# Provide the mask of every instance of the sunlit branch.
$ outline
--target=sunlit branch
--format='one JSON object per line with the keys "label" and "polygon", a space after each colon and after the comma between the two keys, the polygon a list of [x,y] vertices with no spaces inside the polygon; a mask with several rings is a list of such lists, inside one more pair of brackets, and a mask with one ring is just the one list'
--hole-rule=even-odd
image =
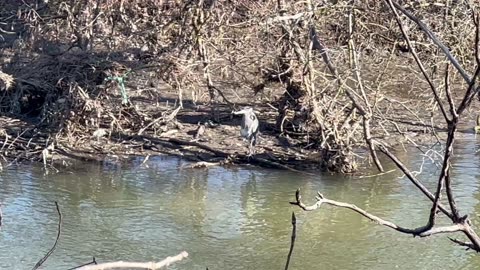
{"label": "sunlit branch", "polygon": [[368,219],[376,223],[403,233],[410,234],[415,236],[424,237],[430,236],[435,234],[459,232],[466,230],[464,224],[456,224],[449,226],[431,228],[424,226],[413,229],[402,227],[392,222],[385,220],[366,211],[360,208],[353,204],[346,203],[328,199],[324,197],[320,192],[316,198],[318,200],[315,204],[308,206],[304,204],[301,200],[300,190],[297,190],[295,195],[296,197],[296,201],[290,203],[298,206],[302,209],[306,211],[312,211],[320,208],[323,203],[331,205],[352,210],[363,216]]}
{"label": "sunlit branch", "polygon": [[168,257],[163,260],[159,262],[125,262],[121,261],[115,262],[105,263],[94,265],[90,265],[79,268],[79,270],[98,270],[115,269],[113,268],[120,269],[128,268],[131,269],[149,269],[153,270],[163,268],[161,267],[166,267],[187,257],[188,255],[187,251],[183,251],[175,256]]}

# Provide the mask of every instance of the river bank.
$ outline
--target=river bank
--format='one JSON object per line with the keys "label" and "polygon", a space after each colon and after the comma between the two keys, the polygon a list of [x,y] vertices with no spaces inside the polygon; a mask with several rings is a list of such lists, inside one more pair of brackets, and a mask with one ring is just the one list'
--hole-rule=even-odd
{"label": "river bank", "polygon": [[[3,42],[0,46],[0,138],[2,167],[25,160],[40,161],[46,166],[68,164],[69,159],[98,161],[134,156],[173,155],[197,162],[197,166],[245,164],[296,171],[315,170],[349,173],[368,166],[375,153],[375,144],[391,148],[405,144],[420,145],[426,149],[445,137],[446,125],[431,90],[400,35],[391,12],[381,4],[350,6],[334,1],[315,7],[315,12],[305,12],[306,6],[278,6],[276,0],[263,3],[220,3],[212,7],[201,3],[114,2],[63,4],[55,2],[34,4],[6,1],[0,8],[0,16],[11,30],[2,32]],[[451,6],[418,6],[415,12],[433,20],[428,23],[470,71],[473,55],[465,50],[474,37],[471,25],[454,24],[466,20],[470,6],[457,3]],[[446,82],[442,71],[448,62],[428,40],[416,45],[421,59],[429,68],[431,83],[445,99],[445,83],[450,87],[454,100],[459,101],[468,86],[456,73]],[[230,113],[244,106],[252,106],[258,113],[261,131],[255,155],[247,156],[247,144],[239,136],[239,120]],[[472,136],[477,103],[460,121],[460,136]],[[413,41],[423,41],[424,33],[411,26]],[[437,20],[438,9],[445,9],[444,19],[453,23],[445,24]],[[196,131],[202,125],[206,131],[198,137]],[[284,9],[297,16],[283,16]],[[355,20],[361,28],[351,29]]]}

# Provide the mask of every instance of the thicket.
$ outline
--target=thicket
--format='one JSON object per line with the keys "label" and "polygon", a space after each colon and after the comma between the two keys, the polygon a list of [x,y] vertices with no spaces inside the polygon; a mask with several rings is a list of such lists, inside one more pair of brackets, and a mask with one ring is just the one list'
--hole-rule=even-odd
{"label": "thicket", "polygon": [[[136,134],[141,130],[156,133],[152,117],[138,109],[129,97],[129,88],[123,88],[127,79],[140,87],[147,82],[156,86],[167,84],[177,92],[179,105],[187,99],[193,102],[204,101],[210,104],[212,119],[220,121],[218,112],[220,105],[233,106],[236,96],[254,104],[260,100],[259,96],[272,90],[281,91],[270,103],[275,109],[275,120],[270,127],[271,132],[306,139],[305,148],[321,149],[319,160],[327,169],[348,172],[356,170],[354,147],[367,144],[374,161],[381,170],[373,138],[398,129],[399,120],[390,116],[400,114],[421,123],[439,110],[419,72],[411,63],[410,50],[396,24],[394,16],[384,1],[246,1],[224,1],[208,0],[186,1],[139,0],[131,1],[100,0],[96,1],[21,1],[7,0],[0,3],[1,52],[0,65],[3,84],[0,100],[0,111],[4,114],[37,120],[38,129],[48,130],[47,136],[52,142],[62,137],[73,141],[103,127],[113,133],[121,131]],[[471,8],[467,1],[434,1],[398,1],[407,11],[421,19],[466,67],[473,67],[474,57],[471,46],[476,30],[470,19],[472,8],[479,8],[476,1]],[[421,58],[436,82],[442,82],[445,57],[415,22],[404,16],[402,19]],[[410,104],[399,102],[393,97],[402,96],[413,99],[426,117]],[[425,129],[430,133],[434,126],[427,123]],[[465,88],[460,79],[458,89]]]}

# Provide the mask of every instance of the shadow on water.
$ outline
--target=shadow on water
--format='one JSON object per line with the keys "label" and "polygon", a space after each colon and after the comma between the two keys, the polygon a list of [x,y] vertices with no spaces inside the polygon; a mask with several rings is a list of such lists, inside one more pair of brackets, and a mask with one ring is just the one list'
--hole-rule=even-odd
{"label": "shadow on water", "polygon": [[[244,269],[278,269],[283,267],[288,251],[291,231],[290,216],[292,211],[296,211],[298,223],[297,241],[290,269],[475,269],[479,262],[478,256],[453,245],[444,235],[422,239],[413,238],[373,224],[350,211],[327,206],[316,212],[302,212],[288,204],[297,188],[301,188],[305,200],[311,202],[317,190],[329,198],[353,203],[373,213],[404,226],[419,226],[425,223],[430,204],[412,185],[397,172],[363,179],[322,174],[308,176],[283,171],[236,168],[187,169],[183,160],[156,156],[145,163],[137,158],[124,163],[76,164],[67,171],[46,175],[41,167],[30,165],[9,169],[0,174],[0,199],[5,222],[0,231],[0,269],[13,269],[29,267],[45,254],[55,239],[57,217],[53,201],[59,201],[64,217],[63,231],[58,248],[44,265],[48,269],[63,269],[88,262],[94,255],[99,262],[116,260],[153,261],[187,250],[190,254],[188,259],[171,267],[171,269]],[[457,149],[453,170],[454,188],[462,213],[469,213],[475,223],[480,198],[478,180],[480,173],[476,142],[464,141]],[[420,177],[426,186],[433,189],[438,168],[427,162]],[[409,167],[418,168],[421,160],[411,154],[399,153],[400,157]]]}

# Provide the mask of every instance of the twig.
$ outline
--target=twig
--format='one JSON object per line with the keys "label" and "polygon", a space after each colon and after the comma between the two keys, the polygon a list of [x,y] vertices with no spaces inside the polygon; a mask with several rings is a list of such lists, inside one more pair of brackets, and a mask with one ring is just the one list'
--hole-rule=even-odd
{"label": "twig", "polygon": [[40,259],[32,269],[33,270],[35,270],[39,268],[48,258],[54,251],[55,250],[59,239],[61,234],[62,219],[62,215],[58,204],[55,200],[55,204],[56,208],[59,218],[58,225],[57,236],[53,246],[52,247],[41,260]]}
{"label": "twig", "polygon": [[97,265],[97,263],[95,257],[93,257],[92,261],[78,266],[72,268],[66,269],[69,270],[73,270],[78,269],[85,266],[95,264],[93,265]]}
{"label": "twig", "polygon": [[182,168],[185,168],[192,169],[197,168],[206,168],[214,166],[218,166],[221,165],[221,162],[210,162],[200,161],[186,166]]}
{"label": "twig", "polygon": [[294,213],[295,212],[292,212],[291,223],[292,223],[292,227],[291,242],[289,252],[287,258],[285,269],[285,270],[289,270],[288,269],[293,251],[296,237],[296,217]]}
{"label": "twig", "polygon": [[[407,177],[417,188],[433,202],[435,200],[435,196],[419,181],[403,163],[384,146],[380,144],[380,151],[382,152],[390,158],[396,165]],[[448,211],[443,205],[439,204],[438,206],[441,211],[451,219],[453,219],[453,214]]]}
{"label": "twig", "polygon": [[455,243],[461,246],[463,246],[467,247],[467,251],[469,249],[475,250],[475,246],[473,244],[458,240],[458,239],[448,237],[449,239],[450,240]]}
{"label": "twig", "polygon": [[105,263],[94,265],[90,265],[79,268],[79,270],[103,270],[117,268],[130,268],[149,269],[153,270],[168,266],[171,264],[181,260],[189,256],[186,251],[182,251],[182,252],[175,256],[165,258],[165,259],[159,262],[125,262],[121,261],[115,262]]}
{"label": "twig", "polygon": [[[450,113],[454,118],[458,117],[456,110],[455,104],[453,98],[451,94],[450,85],[450,79],[449,81],[450,75],[449,69],[450,65],[448,64],[447,63],[445,70],[445,75],[444,79],[445,87],[445,92],[447,99],[449,105]],[[432,124],[432,129],[433,127],[433,122]]]}
{"label": "twig", "polygon": [[390,173],[396,171],[396,169],[390,169],[392,170],[382,172],[380,173],[375,174],[371,175],[360,176],[358,177],[359,179],[368,178],[376,177]]}
{"label": "twig", "polygon": [[183,107],[179,106],[167,116],[162,115],[162,116],[157,118],[152,121],[147,125],[139,130],[137,134],[138,135],[142,135],[144,131],[150,127],[151,126],[162,121],[165,122],[169,122],[173,120],[175,118],[179,111],[179,110]]}

